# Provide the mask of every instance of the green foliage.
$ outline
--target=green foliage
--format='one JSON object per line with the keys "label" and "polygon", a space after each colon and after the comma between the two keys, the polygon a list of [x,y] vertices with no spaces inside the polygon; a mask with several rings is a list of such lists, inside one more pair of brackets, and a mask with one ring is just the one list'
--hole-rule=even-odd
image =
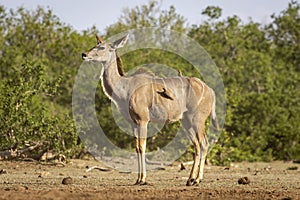
{"label": "green foliage", "polygon": [[[9,14],[4,9],[0,10],[0,17],[1,15],[0,22],[1,26],[0,31],[0,42],[2,58],[0,61],[0,67],[0,78],[3,78],[11,76],[14,67],[18,67],[27,61],[38,64],[42,64],[47,66],[46,73],[50,80],[56,80],[59,76],[63,77],[59,86],[58,91],[61,95],[55,97],[55,100],[64,107],[67,105],[71,106],[71,99],[72,87],[74,83],[74,76],[81,62],[81,57],[79,52],[90,47],[93,43],[91,42],[95,32],[94,30],[86,31],[82,34],[79,34],[70,27],[59,20],[58,17],[53,14],[51,10],[46,10],[40,7],[33,11],[28,11],[21,7],[16,11],[10,10]],[[87,41],[88,37],[90,41]]]}
{"label": "green foliage", "polygon": [[210,19],[217,19],[221,17],[222,13],[222,9],[219,7],[212,6],[208,6],[202,13],[203,15],[207,15]]}
{"label": "green foliage", "polygon": [[[299,73],[298,69],[299,63],[298,53],[299,49],[299,6],[296,2],[291,2],[288,8],[278,16],[271,16],[274,20],[271,24],[263,26],[257,23],[251,22],[242,25],[239,18],[235,16],[221,21],[208,21],[196,27],[190,32],[190,36],[194,38],[208,50],[218,65],[224,80],[227,96],[227,111],[226,122],[223,133],[211,155],[214,162],[226,164],[231,161],[268,161],[276,159],[299,159],[299,126],[296,121],[299,121]],[[216,18],[210,8],[204,12],[212,18]]]}
{"label": "green foliage", "polygon": [[162,10],[159,5],[159,1],[150,1],[149,5],[143,5],[140,7],[136,7],[132,9],[125,9],[118,22],[108,27],[106,31],[106,36],[111,36],[115,34],[119,33],[123,31],[137,28],[154,27],[158,27],[166,29],[169,29],[180,32],[186,32],[186,28],[185,25],[186,21],[184,17],[176,13],[175,7],[173,6],[170,7],[169,10]]}
{"label": "green foliage", "polygon": [[10,150],[14,151],[39,144],[42,145],[32,153],[31,156],[39,157],[47,150],[53,150],[57,153],[62,153],[72,155],[77,148],[77,140],[75,136],[76,133],[71,119],[67,116],[52,116],[45,101],[47,97],[55,94],[58,84],[54,85],[49,84],[45,78],[45,67],[42,65],[32,65],[28,63],[24,63],[19,69],[13,69],[13,76],[1,82],[0,89],[0,111],[1,109],[0,118],[1,121],[0,126],[0,149],[5,150]]}
{"label": "green foliage", "polygon": [[[150,4],[124,10],[117,23],[110,25],[102,35],[106,38],[129,29],[148,27],[156,27],[170,29],[187,34],[194,39],[208,51],[219,68],[226,88],[227,110],[225,126],[220,137],[209,155],[212,162],[218,164],[228,164],[233,161],[260,161],[300,159],[300,87],[300,40],[300,4],[292,0],[279,15],[272,15],[272,22],[264,25],[251,21],[245,25],[237,15],[222,19],[222,8],[210,6],[203,10],[202,14],[207,20],[198,25],[188,26],[184,17],[178,14],[174,6],[162,11],[157,1],[151,1]],[[94,45],[94,35],[98,32],[95,27],[80,33],[63,23],[49,10],[38,8],[33,11],[28,11],[23,8],[8,11],[0,5],[0,79],[0,151],[22,149],[42,142],[41,146],[32,153],[36,156],[49,150],[75,157],[82,150],[71,114],[71,98],[74,79],[81,62],[81,52]],[[182,71],[186,77],[196,74],[189,62],[171,53],[151,49],[135,50],[122,57],[127,72],[146,63],[158,63]],[[134,149],[132,136],[122,131],[114,121],[111,109],[111,102],[105,97],[100,86],[96,93],[96,104],[97,116],[103,130],[112,141],[121,148]],[[174,124],[163,128],[159,133],[148,139],[148,150],[154,150],[165,145],[174,137],[180,124]],[[193,151],[190,147],[181,159],[191,159]]]}
{"label": "green foliage", "polygon": [[[34,11],[27,11],[20,7],[16,12],[12,10],[8,12],[1,6],[0,13],[0,30],[1,56],[0,65],[1,89],[0,93],[1,105],[0,114],[1,150],[12,150],[16,151],[29,146],[33,146],[39,143],[43,143],[33,154],[38,157],[44,152],[48,150],[53,150],[57,153],[63,153],[69,156],[73,156],[77,154],[80,148],[78,141],[78,137],[70,113],[71,91],[74,77],[80,56],[77,56],[76,46],[83,42],[82,36],[74,31],[69,27],[60,22],[58,18],[49,10],[38,8]],[[66,55],[73,57],[72,59],[66,59]]]}

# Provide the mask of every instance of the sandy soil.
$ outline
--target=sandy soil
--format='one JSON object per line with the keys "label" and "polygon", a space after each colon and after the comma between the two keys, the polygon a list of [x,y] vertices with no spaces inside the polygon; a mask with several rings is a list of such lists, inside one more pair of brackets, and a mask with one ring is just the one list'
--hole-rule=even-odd
{"label": "sandy soil", "polygon": [[[0,161],[0,199],[110,199],[211,199],[281,199],[283,200],[300,199],[300,165],[295,163],[274,162],[270,163],[236,163],[229,168],[213,166],[206,166],[204,179],[199,186],[195,186],[189,187],[185,186],[189,174],[190,166],[185,170],[181,170],[177,163],[162,170],[148,171],[148,185],[142,186],[133,186],[137,175],[133,173],[123,173],[115,170],[103,171],[96,169],[86,172],[87,168],[97,165],[101,166],[100,162],[81,160],[71,160],[71,162],[64,166],[59,164],[48,163],[5,161]],[[248,177],[250,184],[238,184],[238,180],[243,177]],[[72,183],[66,185],[62,184],[62,180],[70,175]]]}

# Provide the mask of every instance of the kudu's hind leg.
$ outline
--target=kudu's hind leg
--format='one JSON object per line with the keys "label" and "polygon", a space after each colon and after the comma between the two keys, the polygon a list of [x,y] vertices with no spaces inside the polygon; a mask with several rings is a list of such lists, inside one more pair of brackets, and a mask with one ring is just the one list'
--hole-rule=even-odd
{"label": "kudu's hind leg", "polygon": [[197,134],[192,127],[188,131],[188,133],[192,142],[193,143],[195,152],[194,157],[194,161],[191,172],[190,171],[190,176],[188,180],[186,185],[189,186],[194,185],[196,180],[196,178],[199,172],[200,156],[200,146],[199,141],[196,136]]}
{"label": "kudu's hind leg", "polygon": [[197,138],[199,142],[200,146],[200,164],[198,174],[196,180],[195,179],[194,184],[199,184],[203,179],[204,167],[206,158],[209,145],[204,128],[204,124],[205,125],[203,122],[203,128],[202,126],[198,132]]}
{"label": "kudu's hind leg", "polygon": [[200,144],[198,139],[197,138],[197,128],[192,126],[192,119],[191,119],[187,116],[185,116],[182,121],[183,126],[186,130],[188,135],[192,142],[194,146],[195,153],[194,157],[194,161],[191,172],[190,173],[189,179],[187,181],[186,185],[189,186],[194,185],[194,183],[198,174],[199,170],[200,158]]}

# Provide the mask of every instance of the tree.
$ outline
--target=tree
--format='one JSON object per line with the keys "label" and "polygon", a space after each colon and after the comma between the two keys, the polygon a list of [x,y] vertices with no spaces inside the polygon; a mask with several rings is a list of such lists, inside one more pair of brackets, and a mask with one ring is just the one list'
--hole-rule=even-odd
{"label": "tree", "polygon": [[295,153],[299,147],[299,127],[295,124],[299,119],[298,110],[299,94],[297,89],[299,84],[299,75],[297,68],[299,60],[296,52],[300,44],[296,42],[299,35],[299,30],[297,21],[299,21],[299,5],[295,2],[291,2],[287,10],[283,11],[279,16],[272,15],[274,20],[271,24],[265,26],[252,22],[243,25],[237,16],[229,17],[224,20],[217,20],[219,9],[210,7],[203,12],[211,18],[207,21],[191,30],[190,36],[194,38],[207,49],[215,60],[221,71],[225,85],[227,94],[227,115],[225,129],[220,139],[214,155],[218,157],[215,159],[222,162],[231,161],[236,161],[247,160],[251,161],[260,160],[266,161],[276,159],[299,159],[299,155]]}
{"label": "tree", "polygon": [[[0,97],[1,101],[0,106],[1,120],[0,124],[1,140],[1,145],[0,149],[6,152],[23,152],[21,150],[30,146],[37,148],[30,154],[36,158],[44,152],[50,150],[54,150],[58,153],[62,152],[71,156],[76,154],[78,136],[71,118],[68,113],[71,100],[71,91],[73,78],[76,71],[76,66],[75,61],[80,59],[80,55],[75,57],[76,49],[76,45],[80,44],[77,38],[82,39],[79,34],[71,30],[71,28],[61,23],[57,17],[53,15],[51,10],[46,10],[39,8],[32,12],[19,8],[16,12],[11,9],[9,13],[1,5],[0,10],[0,30],[1,34],[0,38],[2,58],[0,62],[0,67],[1,86]],[[75,59],[66,59],[65,55],[72,54]],[[69,78],[63,75],[65,74],[72,78]],[[9,153],[12,156],[20,156]]]}

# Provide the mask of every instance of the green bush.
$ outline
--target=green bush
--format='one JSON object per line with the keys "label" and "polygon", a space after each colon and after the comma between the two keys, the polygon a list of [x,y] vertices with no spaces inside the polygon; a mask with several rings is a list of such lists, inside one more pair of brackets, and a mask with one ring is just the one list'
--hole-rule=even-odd
{"label": "green bush", "polygon": [[52,85],[46,81],[45,68],[43,65],[34,65],[27,63],[13,70],[13,76],[0,82],[0,108],[1,112],[0,117],[0,149],[3,151],[20,152],[29,147],[37,147],[28,152],[20,153],[19,157],[28,156],[36,158],[40,158],[45,152],[50,150],[55,152],[57,154],[61,153],[71,156],[76,155],[78,148],[79,150],[76,131],[72,119],[68,116],[52,116],[50,106],[50,102],[46,100],[55,94],[59,83]]}

